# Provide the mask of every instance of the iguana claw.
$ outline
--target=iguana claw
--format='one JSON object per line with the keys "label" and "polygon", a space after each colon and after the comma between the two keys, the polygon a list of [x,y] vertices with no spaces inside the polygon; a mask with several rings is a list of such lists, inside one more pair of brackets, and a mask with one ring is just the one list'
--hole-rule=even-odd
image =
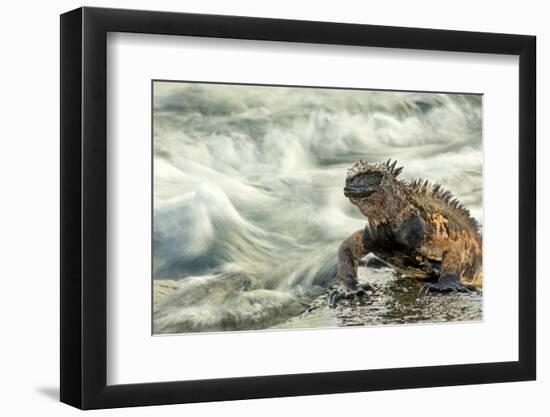
{"label": "iguana claw", "polygon": [[373,289],[370,284],[366,283],[358,285],[353,289],[346,289],[339,287],[333,288],[329,293],[327,297],[327,303],[330,308],[334,308],[340,300],[363,299],[368,299],[369,296],[367,292],[368,291]]}
{"label": "iguana claw", "polygon": [[427,283],[422,286],[419,292],[419,296],[425,295],[431,292],[443,293],[452,292],[475,292],[478,290],[475,286],[468,284],[463,284],[458,280],[451,279],[447,280],[441,280],[437,282],[433,283]]}

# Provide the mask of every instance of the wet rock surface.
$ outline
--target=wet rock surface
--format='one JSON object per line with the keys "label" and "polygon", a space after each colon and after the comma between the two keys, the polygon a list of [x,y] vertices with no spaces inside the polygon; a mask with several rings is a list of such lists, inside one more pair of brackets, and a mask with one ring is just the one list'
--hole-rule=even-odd
{"label": "wet rock surface", "polygon": [[360,266],[359,271],[359,283],[369,282],[374,290],[367,292],[367,296],[353,299],[340,300],[333,309],[328,306],[326,295],[322,295],[309,304],[301,314],[275,327],[277,328],[297,328],[389,325],[420,323],[435,323],[469,321],[482,321],[482,292],[461,293],[457,292],[444,294],[432,293],[419,296],[422,283],[417,280],[402,277],[392,269],[380,264],[369,266]]}

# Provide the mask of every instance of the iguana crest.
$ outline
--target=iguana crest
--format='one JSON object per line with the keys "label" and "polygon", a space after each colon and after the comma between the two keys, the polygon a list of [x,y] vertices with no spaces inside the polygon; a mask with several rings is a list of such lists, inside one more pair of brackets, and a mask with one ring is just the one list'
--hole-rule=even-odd
{"label": "iguana crest", "polygon": [[[390,158],[385,162],[370,163],[366,161],[361,160],[355,163],[347,171],[346,178],[346,182],[352,182],[354,178],[364,176],[380,174],[386,178],[390,178],[397,183],[398,188],[402,188],[402,190],[396,190],[396,194],[404,194],[410,193],[414,195],[421,196],[435,200],[445,205],[448,209],[453,211],[456,215],[463,219],[477,230],[479,230],[479,224],[476,219],[472,217],[470,212],[450,191],[445,189],[441,184],[429,182],[429,180],[421,178],[411,181],[400,180],[396,178],[403,172],[403,167],[397,167],[397,161]],[[405,194],[402,198],[406,198]]]}
{"label": "iguana crest", "polygon": [[445,204],[457,214],[461,216],[477,229],[479,229],[479,224],[477,220],[471,216],[470,212],[450,191],[443,188],[443,186],[437,183],[432,183],[428,180],[420,179],[405,183],[413,193],[430,197]]}
{"label": "iguana crest", "polygon": [[355,163],[352,167],[347,170],[347,179],[351,178],[359,174],[377,171],[383,173],[390,174],[395,178],[403,171],[403,167],[396,168],[397,161],[391,162],[391,159],[388,159],[387,162],[371,163],[361,160]]}

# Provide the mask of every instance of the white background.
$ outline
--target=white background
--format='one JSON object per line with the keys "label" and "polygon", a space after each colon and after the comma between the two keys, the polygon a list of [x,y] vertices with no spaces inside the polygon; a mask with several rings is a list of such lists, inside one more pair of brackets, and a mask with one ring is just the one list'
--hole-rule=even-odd
{"label": "white background", "polygon": [[[4,415],[25,415],[32,413],[59,415],[77,414],[74,409],[57,403],[58,387],[58,274],[59,270],[58,231],[59,192],[58,187],[58,91],[59,87],[58,14],[81,4],[71,1],[60,1],[54,4],[12,2],[4,6],[2,17],[2,74],[5,81],[2,91],[2,121],[3,127],[0,178],[3,196],[0,215],[3,291],[0,306],[3,333],[0,360],[2,401],[0,407]],[[354,412],[375,415],[388,414],[465,416],[486,413],[505,415],[546,415],[549,407],[545,394],[550,388],[550,369],[547,358],[550,331],[545,322],[550,310],[549,303],[542,303],[549,288],[548,281],[539,276],[539,378],[537,382],[320,396],[299,398],[263,400],[104,411],[96,414],[157,415],[270,415],[314,413],[320,415]],[[507,3],[468,1],[446,3],[431,1],[362,2],[344,1],[326,3],[312,2],[198,1],[135,1],[88,2],[87,5],[293,18],[394,25],[536,34],[538,38],[538,95],[539,143],[548,129],[541,116],[550,95],[548,84],[540,76],[547,67],[550,54],[547,44],[550,34],[543,2],[529,1]],[[539,212],[549,211],[548,193],[542,194],[542,186],[548,179],[549,169],[540,167],[540,163],[549,152],[547,144],[541,144],[539,151]],[[539,259],[550,249],[548,236],[550,222],[539,215]]]}
{"label": "white background", "polygon": [[[117,384],[244,376],[508,361],[517,361],[517,264],[518,92],[518,58],[511,56],[394,50],[375,48],[328,46],[235,40],[212,40],[129,34],[111,34],[108,39],[108,185],[108,243],[108,384]],[[484,187],[483,203],[486,214],[483,222],[484,310],[483,322],[446,325],[377,326],[334,330],[240,332],[157,337],[150,337],[151,233],[150,221],[151,99],[151,78],[235,82],[270,83],[284,85],[319,85],[440,91],[451,88],[455,91],[483,93]],[[508,251],[507,261],[502,263],[502,254]],[[225,63],[221,71],[218,62]],[[353,354],[339,354],[351,350]]]}

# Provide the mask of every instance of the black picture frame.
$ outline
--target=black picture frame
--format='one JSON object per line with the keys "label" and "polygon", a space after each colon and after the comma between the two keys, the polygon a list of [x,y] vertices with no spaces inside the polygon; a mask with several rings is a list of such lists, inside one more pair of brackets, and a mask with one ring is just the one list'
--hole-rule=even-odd
{"label": "black picture frame", "polygon": [[[83,7],[61,15],[61,306],[60,310],[61,330],[61,401],[82,409],[87,409],[291,396],[533,380],[536,376],[536,228],[536,40],[533,36],[272,19],[244,17],[96,8]],[[107,251],[107,110],[106,40],[108,32],[120,32],[328,44],[514,55],[519,56],[519,287],[519,361],[488,363],[263,376],[121,385],[107,385]]]}

